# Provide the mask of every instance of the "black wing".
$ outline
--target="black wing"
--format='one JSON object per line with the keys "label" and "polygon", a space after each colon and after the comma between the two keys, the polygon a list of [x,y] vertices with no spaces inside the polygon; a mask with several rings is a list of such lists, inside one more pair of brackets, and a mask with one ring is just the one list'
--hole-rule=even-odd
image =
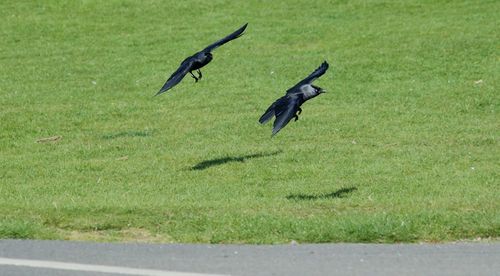
{"label": "black wing", "polygon": [[260,117],[259,122],[262,124],[264,124],[270,120],[275,114],[275,108],[279,100],[275,102],[265,111],[265,113]]}
{"label": "black wing", "polygon": [[272,135],[273,136],[289,123],[289,122],[296,114],[298,110],[299,105],[299,101],[298,97],[294,96],[284,96],[274,103],[276,104],[274,111],[276,118],[275,122],[274,120]]}
{"label": "black wing", "polygon": [[325,60],[318,68],[307,77],[298,83],[294,86],[287,90],[287,94],[297,92],[300,87],[305,84],[309,84],[321,76],[326,72],[329,67],[329,65]]}
{"label": "black wing", "polygon": [[227,36],[210,45],[201,51],[204,52],[210,52],[216,48],[232,40],[237,38],[242,35],[243,32],[246,28],[248,24],[249,23],[247,23],[234,32]]}
{"label": "black wing", "polygon": [[189,71],[192,65],[193,61],[194,60],[190,57],[189,57],[182,62],[180,66],[169,78],[160,90],[155,96],[159,95],[163,93],[171,88],[180,82]]}

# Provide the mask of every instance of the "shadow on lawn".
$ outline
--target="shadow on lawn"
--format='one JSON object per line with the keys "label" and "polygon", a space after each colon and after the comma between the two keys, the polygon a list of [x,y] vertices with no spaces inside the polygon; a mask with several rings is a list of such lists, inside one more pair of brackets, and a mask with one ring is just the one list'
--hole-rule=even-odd
{"label": "shadow on lawn", "polygon": [[343,198],[347,196],[347,194],[351,193],[357,190],[357,188],[355,187],[351,187],[347,188],[342,188],[338,190],[331,193],[325,194],[314,195],[300,194],[294,194],[286,196],[287,199],[294,200],[311,200],[326,199]]}
{"label": "shadow on lawn", "polygon": [[273,156],[281,153],[283,151],[279,150],[281,151],[277,151],[269,153],[260,153],[241,156],[228,157],[212,159],[203,161],[190,168],[190,170],[203,170],[213,166],[222,165],[226,163],[235,162],[244,162],[249,159],[259,158]]}
{"label": "shadow on lawn", "polygon": [[123,137],[145,137],[150,136],[152,135],[151,131],[122,131],[117,133],[107,134],[102,136],[103,139],[113,139]]}

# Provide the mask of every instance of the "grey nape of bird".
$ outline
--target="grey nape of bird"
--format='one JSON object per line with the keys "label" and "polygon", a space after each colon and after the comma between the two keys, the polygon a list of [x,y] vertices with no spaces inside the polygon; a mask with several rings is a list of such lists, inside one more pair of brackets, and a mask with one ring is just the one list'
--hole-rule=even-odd
{"label": "grey nape of bird", "polygon": [[315,80],[324,74],[330,66],[325,60],[318,68],[307,77],[286,91],[286,95],[275,101],[265,112],[260,118],[259,121],[262,125],[267,122],[275,116],[276,118],[273,127],[272,136],[279,132],[282,128],[286,126],[293,117],[297,122],[298,116],[302,111],[300,107],[304,102],[317,96],[322,93],[327,92],[320,87],[310,84]]}
{"label": "grey nape of bird", "polygon": [[[163,86],[160,90],[155,96],[163,93],[171,88],[180,82],[188,72],[189,72],[196,82],[203,77],[200,68],[201,68],[210,62],[213,58],[211,52],[212,51],[222,45],[241,36],[248,24],[247,23],[234,32],[208,46],[202,50],[191,56],[182,61],[178,69],[171,75]],[[192,71],[196,70],[198,74],[197,78],[192,72]]]}

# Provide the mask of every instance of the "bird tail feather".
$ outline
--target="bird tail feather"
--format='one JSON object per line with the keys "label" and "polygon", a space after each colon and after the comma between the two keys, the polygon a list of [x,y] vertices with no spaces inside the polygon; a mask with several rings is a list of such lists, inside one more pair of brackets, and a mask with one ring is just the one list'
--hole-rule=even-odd
{"label": "bird tail feather", "polygon": [[274,103],[273,106],[272,104],[260,118],[259,121],[262,124],[264,124],[270,120],[275,114],[275,109],[274,111],[275,105]]}

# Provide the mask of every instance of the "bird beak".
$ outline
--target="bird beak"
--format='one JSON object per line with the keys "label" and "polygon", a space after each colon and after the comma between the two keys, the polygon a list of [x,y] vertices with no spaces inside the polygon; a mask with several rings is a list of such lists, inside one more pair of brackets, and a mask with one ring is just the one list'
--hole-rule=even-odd
{"label": "bird beak", "polygon": [[322,88],[321,92],[324,93],[328,92],[326,91],[328,90],[323,90]]}

